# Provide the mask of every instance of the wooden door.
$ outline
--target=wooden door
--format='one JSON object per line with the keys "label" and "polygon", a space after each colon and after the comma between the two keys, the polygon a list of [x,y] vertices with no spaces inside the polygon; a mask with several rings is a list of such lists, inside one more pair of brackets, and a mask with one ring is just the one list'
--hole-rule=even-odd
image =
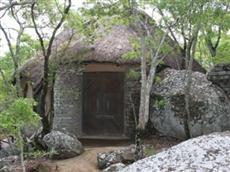
{"label": "wooden door", "polygon": [[83,97],[83,131],[85,134],[92,135],[109,136],[116,135],[120,135],[123,133],[124,125],[124,117],[123,113],[124,107],[124,87],[123,89],[124,83],[124,74],[121,72],[88,72],[83,74],[83,92],[84,90]]}

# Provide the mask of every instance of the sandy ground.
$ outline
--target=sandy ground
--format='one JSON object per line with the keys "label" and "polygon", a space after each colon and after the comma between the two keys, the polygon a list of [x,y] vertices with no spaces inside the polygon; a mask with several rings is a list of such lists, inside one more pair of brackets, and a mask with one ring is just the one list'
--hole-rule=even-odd
{"label": "sandy ground", "polygon": [[97,172],[101,171],[97,169],[97,162],[96,158],[97,153],[110,151],[122,148],[123,147],[95,147],[91,148],[85,148],[85,149],[84,153],[80,156],[73,158],[65,160],[54,161],[53,163],[57,164],[56,165],[56,171],[59,172]]}

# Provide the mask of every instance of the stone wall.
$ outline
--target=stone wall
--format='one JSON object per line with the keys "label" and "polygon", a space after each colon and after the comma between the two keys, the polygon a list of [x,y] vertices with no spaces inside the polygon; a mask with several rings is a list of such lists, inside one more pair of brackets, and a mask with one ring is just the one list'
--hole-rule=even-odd
{"label": "stone wall", "polygon": [[218,65],[217,65],[209,72],[207,76],[208,80],[209,80],[213,83],[217,85],[224,90],[224,91],[228,96],[230,99],[230,64],[220,64]]}
{"label": "stone wall", "polygon": [[54,116],[53,127],[55,130],[66,131],[73,134],[77,135],[77,136],[82,134],[81,131],[82,126],[81,125],[82,103],[81,98],[82,100],[82,69],[76,64],[67,64],[69,65],[64,65],[60,67],[56,74],[56,77],[54,87]]}
{"label": "stone wall", "polygon": [[[84,67],[77,64],[72,63],[67,65],[60,66],[59,70],[57,70],[55,82],[54,87],[54,114],[53,129],[57,130],[71,133],[78,136],[85,136],[82,130],[82,91],[82,87],[83,75]],[[132,134],[134,130],[134,126],[133,103],[135,104],[136,99],[136,93],[139,93],[138,89],[139,89],[137,80],[131,78],[126,75],[124,83],[124,104],[125,102],[124,109],[124,136],[128,136],[128,137]]]}

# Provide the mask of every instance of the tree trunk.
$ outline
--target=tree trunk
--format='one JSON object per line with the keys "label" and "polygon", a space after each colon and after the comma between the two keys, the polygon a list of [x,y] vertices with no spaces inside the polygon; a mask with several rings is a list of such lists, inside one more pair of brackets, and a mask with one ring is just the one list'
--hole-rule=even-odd
{"label": "tree trunk", "polygon": [[186,80],[184,92],[185,96],[185,109],[186,113],[184,117],[184,126],[185,132],[187,139],[191,138],[192,137],[191,132],[190,122],[191,120],[190,103],[191,96],[190,91],[191,93],[192,76],[192,72],[193,60],[194,58],[197,41],[198,31],[199,33],[199,27],[197,27],[194,31],[190,43],[189,41],[188,46],[186,50],[186,58],[188,62],[186,68],[186,77],[185,75]]}
{"label": "tree trunk", "polygon": [[43,128],[42,131],[42,136],[43,136],[50,132],[51,130],[49,119],[49,117],[47,113],[46,106],[46,99],[48,91],[49,80],[48,76],[49,74],[49,70],[48,63],[49,59],[47,58],[45,58],[44,67],[44,71],[43,84],[42,91],[40,99],[40,102],[39,113],[42,119],[41,120]]}
{"label": "tree trunk", "polygon": [[18,68],[16,68],[15,71],[15,80],[16,92],[18,97],[23,97],[23,92],[21,86],[20,74],[18,70]]}
{"label": "tree trunk", "polygon": [[62,25],[65,20],[66,17],[69,12],[71,5],[71,0],[68,0],[68,3],[63,12],[60,20],[55,27],[52,33],[52,35],[49,41],[48,47],[47,49],[45,48],[44,39],[40,33],[38,29],[37,24],[35,20],[34,8],[35,8],[36,1],[33,2],[31,6],[31,14],[32,20],[34,27],[36,33],[39,39],[43,54],[44,60],[44,70],[43,83],[41,95],[40,99],[39,110],[40,115],[42,119],[41,120],[43,128],[41,133],[42,135],[43,136],[51,131],[51,124],[49,120],[49,116],[47,112],[46,105],[46,98],[48,93],[49,85],[49,60],[52,50],[52,46],[57,32]]}
{"label": "tree trunk", "polygon": [[[146,55],[148,54],[146,46],[145,38],[144,34],[141,40],[141,68],[141,89],[139,114],[138,125],[136,131],[136,158],[139,159],[143,158],[143,147],[141,142],[143,138],[142,139],[142,134],[145,129],[147,123],[149,119],[149,110],[150,98],[151,90],[154,78],[155,78],[156,68],[158,64],[160,50],[162,47],[166,37],[168,33],[168,29],[162,37],[156,51],[153,56],[152,48],[151,51],[151,59],[150,68],[148,76],[147,75],[147,59]],[[145,27],[147,33],[147,37],[151,37],[151,33],[148,30],[147,26],[144,23],[144,29]]]}
{"label": "tree trunk", "polygon": [[140,98],[139,115],[138,124],[138,128],[144,130],[146,122],[145,124],[145,121],[146,115],[145,111],[146,97],[145,98],[146,92],[147,76],[147,65],[146,56],[145,56],[147,52],[145,45],[145,40],[144,35],[141,39],[141,50],[142,54],[141,59],[141,87]]}
{"label": "tree trunk", "polygon": [[23,172],[27,172],[26,171],[24,160],[24,149],[23,140],[20,129],[19,128],[18,135],[19,140],[20,152],[20,158],[22,169]]}
{"label": "tree trunk", "polygon": [[185,134],[187,139],[191,138],[189,122],[190,120],[190,89],[191,81],[192,65],[193,59],[190,55],[190,49],[191,45],[189,44],[186,49],[185,57],[186,61],[186,67],[185,84],[184,92],[185,98],[185,112],[186,112],[184,116],[184,126]]}
{"label": "tree trunk", "polygon": [[142,138],[143,130],[138,126],[136,127],[135,136],[135,161],[139,160],[144,158],[144,154],[143,145],[142,140],[143,142],[143,136]]}

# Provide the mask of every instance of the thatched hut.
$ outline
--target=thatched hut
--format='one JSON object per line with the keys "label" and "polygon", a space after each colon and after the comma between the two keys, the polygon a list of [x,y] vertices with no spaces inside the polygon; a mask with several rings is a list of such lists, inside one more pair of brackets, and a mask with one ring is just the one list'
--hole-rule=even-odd
{"label": "thatched hut", "polygon": [[[77,34],[72,30],[66,30],[57,36],[54,44],[52,56],[50,61],[54,76],[54,81],[50,88],[50,93],[47,99],[47,109],[52,110],[52,104],[54,116],[53,128],[59,130],[65,130],[80,137],[88,137],[99,138],[97,137],[124,138],[130,136],[133,130],[134,124],[134,111],[138,111],[138,98],[140,85],[138,77],[133,77],[131,71],[139,70],[140,66],[140,59],[124,58],[125,54],[133,50],[130,40],[132,38],[138,37],[137,31],[132,26],[122,25],[118,25],[112,27],[109,31],[105,32],[92,44],[88,44],[83,37]],[[38,55],[28,61],[21,69],[22,86],[24,90],[24,95],[37,97],[41,89],[43,74],[43,57]],[[173,47],[173,51],[164,56],[164,66],[170,67],[176,69],[184,69],[184,60],[177,48]],[[194,70],[203,71],[203,69],[194,61]],[[168,36],[167,41],[168,45],[173,45],[173,42]]]}

